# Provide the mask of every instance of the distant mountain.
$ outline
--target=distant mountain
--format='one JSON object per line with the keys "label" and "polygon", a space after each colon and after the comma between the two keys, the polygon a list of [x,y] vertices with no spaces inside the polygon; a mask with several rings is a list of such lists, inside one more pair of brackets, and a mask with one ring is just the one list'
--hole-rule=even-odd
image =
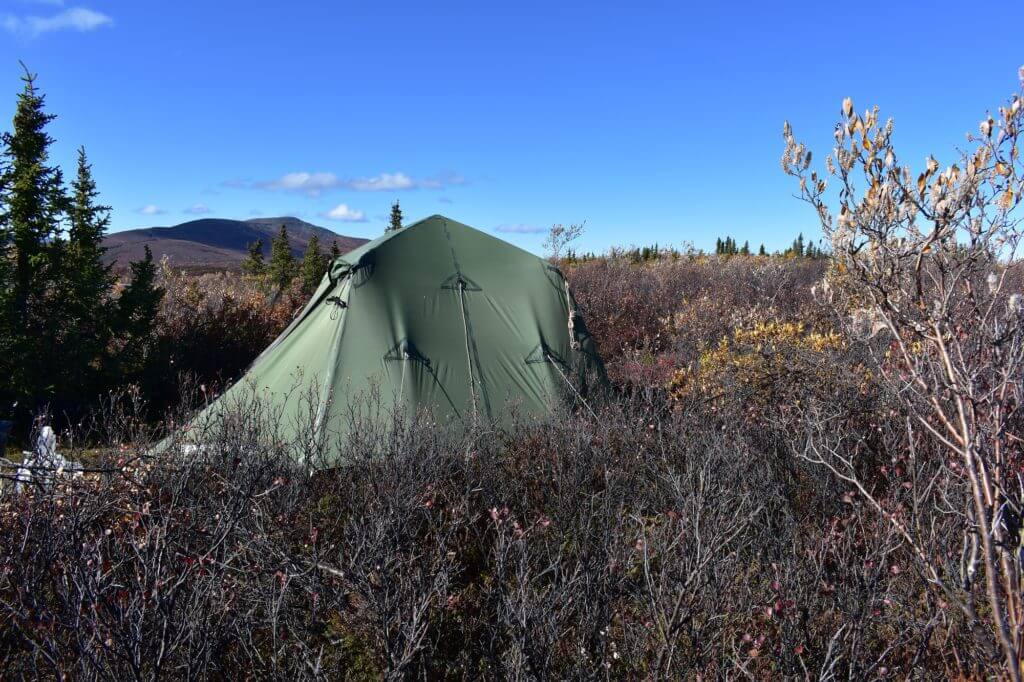
{"label": "distant mountain", "polygon": [[322,249],[327,252],[335,241],[342,254],[364,243],[366,239],[341,235],[329,230],[292,217],[250,219],[244,221],[224,219],[200,219],[168,227],[154,227],[129,230],[108,234],[104,240],[107,262],[114,262],[117,269],[126,268],[129,262],[143,257],[145,244],[149,246],[156,260],[166,255],[173,266],[196,270],[236,269],[247,254],[249,244],[262,239],[264,254],[269,257],[272,241],[282,225],[286,226],[294,254],[301,259],[312,236],[317,234]]}

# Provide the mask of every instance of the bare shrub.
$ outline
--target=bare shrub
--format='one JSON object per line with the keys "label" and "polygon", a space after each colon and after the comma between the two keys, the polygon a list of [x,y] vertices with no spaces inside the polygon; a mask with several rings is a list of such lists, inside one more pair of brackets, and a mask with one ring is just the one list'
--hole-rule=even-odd
{"label": "bare shrub", "polygon": [[613,381],[621,385],[664,386],[679,367],[694,363],[702,352],[715,345],[742,320],[761,310],[762,320],[769,317],[767,310],[784,320],[808,320],[815,305],[810,295],[811,285],[822,276],[822,261],[759,257],[736,257],[725,259],[703,256],[692,256],[641,263],[613,255],[568,266],[566,273]]}
{"label": "bare shrub", "polygon": [[[419,419],[356,424],[341,447],[351,458],[345,467],[315,471],[317,452],[306,443],[282,442],[274,416],[256,404],[238,404],[219,429],[209,428],[198,451],[172,443],[156,454],[126,440],[134,431],[111,435],[115,446],[97,457],[96,473],[0,500],[0,655],[10,676],[143,678],[247,676],[302,679],[439,677],[534,678],[680,678],[697,669],[714,676],[945,674],[982,670],[966,618],[939,606],[931,592],[913,575],[911,553],[890,525],[865,512],[866,498],[797,457],[782,458],[777,444],[735,421],[743,406],[724,404],[717,410],[668,410],[636,400],[593,404],[596,415],[564,413],[547,422],[524,422],[508,432],[455,434]],[[878,447],[899,447],[901,431],[888,427]],[[109,423],[135,424],[129,417],[112,415]]]}
{"label": "bare shrub", "polygon": [[[1024,653],[1024,597],[1021,588],[1021,523],[1024,501],[1021,485],[1021,387],[1024,376],[1024,336],[1021,325],[1019,248],[1022,232],[1018,207],[1024,187],[1024,170],[1018,148],[1024,119],[1024,88],[979,124],[980,135],[968,136],[973,146],[943,171],[932,156],[918,175],[900,162],[892,142],[893,122],[880,122],[877,108],[858,115],[847,99],[835,132],[836,148],[826,160],[827,175],[810,170],[811,155],[786,126],[783,169],[799,180],[802,196],[815,208],[837,256],[830,277],[841,315],[866,310],[882,332],[870,344],[876,370],[898,401],[905,438],[888,452],[889,466],[898,470],[895,487],[879,483],[875,467],[865,465],[865,441],[826,425],[827,407],[816,407],[806,456],[854,487],[908,547],[933,604],[940,600],[956,605],[973,625],[977,644],[990,660],[1001,660],[1001,674],[1019,681]],[[826,192],[829,178],[840,186],[837,203]]]}
{"label": "bare shrub", "polygon": [[165,291],[158,317],[151,351],[139,380],[144,396],[158,412],[174,405],[181,392],[180,377],[207,384],[209,388],[235,380],[263,349],[267,347],[288,324],[304,301],[297,285],[279,295],[266,291],[256,280],[228,272],[193,275],[173,270],[164,263],[161,273],[161,285]]}

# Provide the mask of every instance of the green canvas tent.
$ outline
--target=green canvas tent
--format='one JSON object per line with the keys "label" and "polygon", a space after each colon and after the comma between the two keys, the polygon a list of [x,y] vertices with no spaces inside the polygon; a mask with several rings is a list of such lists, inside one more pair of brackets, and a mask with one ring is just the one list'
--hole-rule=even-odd
{"label": "green canvas tent", "polygon": [[[438,422],[507,424],[513,412],[527,416],[550,415],[553,405],[568,402],[585,405],[588,382],[604,382],[603,367],[561,271],[545,260],[466,225],[438,215],[388,233],[334,260],[315,294],[287,329],[256,359],[244,376],[196,419],[206,420],[245,395],[254,395],[272,406],[284,435],[294,437],[310,429],[330,444],[346,433],[354,410],[375,400],[409,412],[426,411]],[[343,458],[343,453],[332,452],[332,459]]]}

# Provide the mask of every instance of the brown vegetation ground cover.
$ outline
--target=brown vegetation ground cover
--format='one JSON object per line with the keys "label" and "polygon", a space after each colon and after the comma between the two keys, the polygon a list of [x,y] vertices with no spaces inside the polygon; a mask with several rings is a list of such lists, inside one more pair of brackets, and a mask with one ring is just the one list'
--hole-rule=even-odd
{"label": "brown vegetation ground cover", "polygon": [[[393,432],[365,425],[348,446],[357,463],[340,471],[308,477],[273,436],[273,420],[253,409],[208,457],[169,452],[160,461],[141,457],[148,432],[137,390],[115,398],[94,424],[116,448],[97,458],[110,470],[3,501],[0,511],[0,650],[10,673],[95,677],[220,676],[242,670],[253,676],[293,677],[692,677],[696,674],[772,676],[973,676],[991,665],[962,612],[937,600],[916,576],[906,548],[852,488],[801,457],[812,412],[869,448],[861,466],[876,490],[899,501],[909,475],[903,416],[867,367],[865,342],[843,334],[831,309],[810,295],[827,261],[754,257],[697,257],[636,263],[624,258],[594,260],[566,267],[617,390],[591,419],[583,410],[505,433],[454,437],[423,424],[396,424]],[[186,392],[200,401],[216,382],[240,371],[286,322],[300,300],[280,295],[274,303],[242,277],[218,274],[195,278],[165,273],[166,298],[153,354],[193,377]]]}

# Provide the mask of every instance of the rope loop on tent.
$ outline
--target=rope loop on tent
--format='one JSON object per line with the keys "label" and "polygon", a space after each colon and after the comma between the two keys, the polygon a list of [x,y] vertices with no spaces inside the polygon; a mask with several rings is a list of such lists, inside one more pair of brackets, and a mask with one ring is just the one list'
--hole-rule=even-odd
{"label": "rope loop on tent", "polygon": [[348,307],[347,303],[340,298],[338,295],[327,297],[326,302],[334,304],[335,307],[331,309],[330,316],[330,320],[337,320],[341,310]]}
{"label": "rope loop on tent", "polygon": [[336,285],[338,281],[347,275],[353,270],[353,265],[349,263],[340,257],[336,257],[331,263],[328,269],[327,275],[331,283],[332,287]]}

